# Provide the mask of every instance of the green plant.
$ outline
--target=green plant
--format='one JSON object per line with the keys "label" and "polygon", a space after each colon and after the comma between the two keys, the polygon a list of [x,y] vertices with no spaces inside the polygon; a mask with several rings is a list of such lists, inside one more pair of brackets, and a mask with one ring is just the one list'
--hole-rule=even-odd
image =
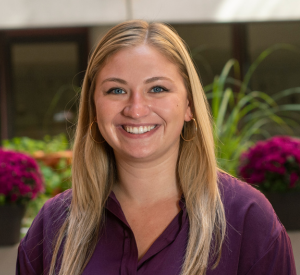
{"label": "green plant", "polygon": [[63,151],[69,149],[69,143],[65,135],[61,134],[53,137],[51,137],[48,135],[45,136],[43,140],[36,140],[26,137],[15,137],[10,140],[3,140],[2,144],[4,148],[21,152],[25,152],[31,154],[31,155],[37,151],[42,151],[46,153],[50,153],[54,152]]}
{"label": "green plant", "polygon": [[[280,105],[279,100],[286,96],[296,93],[300,93],[300,88],[296,88],[288,89],[278,93],[272,97],[265,93],[260,91],[252,91],[249,87],[250,80],[254,72],[259,65],[265,58],[278,49],[284,49],[295,52],[300,53],[300,49],[291,45],[282,44],[271,47],[264,51],[250,67],[242,82],[229,76],[232,69],[235,71],[235,75],[239,75],[239,65],[237,61],[233,59],[229,60],[225,66],[220,76],[216,76],[213,83],[204,88],[208,99],[210,101],[215,128],[215,135],[217,155],[217,159],[220,167],[233,175],[236,175],[240,154],[253,144],[255,135],[260,135],[264,137],[270,137],[269,133],[263,126],[269,123],[274,123],[280,127],[286,133],[293,134],[291,126],[298,125],[296,121],[281,114],[287,111],[300,111],[300,104],[288,104]],[[233,91],[233,87],[238,88],[238,92]]]}
{"label": "green plant", "polygon": [[[37,151],[43,151],[46,155],[49,154],[67,150],[69,146],[68,140],[64,134],[60,134],[51,138],[50,136],[45,136],[43,140],[36,140],[25,137],[16,137],[10,140],[3,140],[3,147],[15,151],[24,152],[35,156]],[[42,160],[38,160],[38,164],[39,166],[45,181],[45,195],[52,196],[69,188],[70,188],[71,166],[66,158],[61,158],[55,166],[56,167],[50,167],[45,164]]]}
{"label": "green plant", "polygon": [[52,168],[40,162],[39,165],[45,181],[45,194],[50,197],[52,197],[59,193],[64,191],[70,188],[71,186],[71,167],[66,159],[60,159],[57,166],[54,168]]}
{"label": "green plant", "polygon": [[[37,160],[37,162],[44,179],[45,187],[44,193],[39,195],[34,201],[30,201],[28,204],[23,225],[25,227],[31,226],[30,225],[40,209],[48,199],[65,190],[71,187],[71,166],[69,160],[65,158],[60,158],[57,164],[53,167],[49,167],[44,163],[43,159]],[[29,154],[35,156],[40,151],[44,157],[45,156],[69,149],[69,143],[65,135],[61,134],[53,137],[45,136],[43,140],[36,140],[25,137],[16,137],[10,140],[3,140],[3,146],[4,148]]]}

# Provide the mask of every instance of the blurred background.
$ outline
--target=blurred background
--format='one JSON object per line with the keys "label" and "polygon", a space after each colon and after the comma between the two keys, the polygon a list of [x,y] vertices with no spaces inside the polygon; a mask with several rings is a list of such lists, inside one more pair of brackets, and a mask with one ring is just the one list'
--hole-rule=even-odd
{"label": "blurred background", "polygon": [[[165,22],[171,25],[187,43],[211,105],[217,131],[220,166],[234,175],[239,176],[240,155],[261,140],[265,140],[277,135],[284,135],[295,138],[300,136],[300,0],[294,0],[184,0],[0,0],[0,140],[3,148],[31,155],[37,162],[41,171],[45,185],[44,192],[27,204],[25,218],[22,219],[22,235],[23,237],[38,211],[47,199],[71,187],[71,145],[76,123],[79,93],[89,56],[99,40],[111,27],[125,20],[136,19]],[[281,191],[279,202],[288,193],[296,194],[296,199],[287,199],[292,203],[282,215],[288,218],[286,225],[293,244],[298,272],[300,272],[300,224],[290,226],[290,221],[299,220],[300,214],[300,162],[295,162],[292,171],[296,180],[294,191],[290,193],[291,187],[264,189],[266,196],[270,190]],[[258,109],[256,114],[253,107],[246,121],[239,117],[236,124],[229,125],[226,121],[241,98],[236,95],[244,95],[253,91],[265,93],[253,101],[254,96],[247,104]],[[0,245],[0,275],[13,275],[17,244],[10,246]],[[225,133],[228,125],[233,127],[235,132],[229,136]],[[259,121],[260,117],[269,119],[268,123]],[[253,134],[240,137],[250,129]],[[285,112],[279,113],[277,106],[283,106],[280,110]],[[228,100],[223,101],[227,90]],[[287,173],[284,178],[291,177]]]}
{"label": "blurred background", "polygon": [[[66,132],[76,116],[76,89],[81,83],[89,54],[99,39],[112,26],[127,19],[141,19],[166,22],[172,25],[187,43],[191,50],[204,87],[213,82],[214,76],[220,74],[226,62],[233,57],[239,61],[243,75],[251,63],[267,48],[278,43],[287,43],[300,46],[300,0],[268,0],[262,1],[208,0],[151,0],[71,0],[34,1],[18,0],[10,1],[0,0],[0,42],[1,80],[0,85],[1,107],[1,139],[7,139],[16,136],[26,136],[34,138],[43,138],[45,134],[53,135]],[[251,79],[252,89],[261,90],[271,94],[289,87],[300,86],[300,56],[284,50],[279,50],[261,64]],[[299,97],[295,95],[288,99],[293,102],[298,101]],[[66,118],[70,123],[66,128]]]}

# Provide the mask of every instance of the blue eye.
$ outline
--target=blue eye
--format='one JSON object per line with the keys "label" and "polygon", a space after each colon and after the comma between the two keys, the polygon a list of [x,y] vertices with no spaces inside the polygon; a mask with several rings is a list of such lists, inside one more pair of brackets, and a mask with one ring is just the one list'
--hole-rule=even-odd
{"label": "blue eye", "polygon": [[119,88],[114,88],[110,90],[109,89],[108,93],[117,94],[124,94],[125,93],[124,90],[123,90]]}
{"label": "blue eye", "polygon": [[167,90],[159,86],[155,86],[157,87],[153,87],[151,91],[155,92],[153,93],[158,93],[162,92],[167,91]]}

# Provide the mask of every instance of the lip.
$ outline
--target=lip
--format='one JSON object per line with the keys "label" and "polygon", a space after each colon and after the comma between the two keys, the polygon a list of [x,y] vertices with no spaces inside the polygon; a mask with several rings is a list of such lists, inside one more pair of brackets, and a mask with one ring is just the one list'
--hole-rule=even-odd
{"label": "lip", "polygon": [[[129,138],[136,139],[146,138],[152,136],[160,127],[160,125],[152,123],[147,123],[149,124],[126,124],[120,125],[117,127],[120,132],[125,136]],[[123,127],[127,126],[130,127],[150,126],[152,126],[155,125],[155,128],[149,131],[142,134],[136,134],[127,132]]]}
{"label": "lip", "polygon": [[135,127],[146,126],[150,126],[157,125],[159,124],[153,123],[149,123],[137,124],[129,123],[125,123],[123,124],[118,125],[121,126],[128,126]]}

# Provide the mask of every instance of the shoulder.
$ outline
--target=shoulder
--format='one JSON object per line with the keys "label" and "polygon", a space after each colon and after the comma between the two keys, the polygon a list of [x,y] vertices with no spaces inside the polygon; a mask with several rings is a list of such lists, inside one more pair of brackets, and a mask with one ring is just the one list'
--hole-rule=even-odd
{"label": "shoulder", "polygon": [[24,239],[26,240],[28,234],[40,234],[42,233],[44,237],[50,236],[54,235],[63,223],[65,219],[68,214],[71,202],[72,196],[72,190],[70,189],[64,192],[59,194],[52,198],[47,201],[41,209],[35,218],[27,234]]}
{"label": "shoulder", "polygon": [[[18,252],[17,270],[18,268],[21,272],[20,274],[40,274],[49,266],[51,261],[53,248],[57,234],[68,214],[73,192],[70,189],[48,200],[41,209],[35,218],[25,237],[21,241]],[[32,270],[28,273],[26,273],[25,270]]]}
{"label": "shoulder", "polygon": [[248,199],[251,201],[265,201],[265,196],[258,190],[249,184],[230,175],[222,172],[219,172],[218,176],[219,180],[219,187],[224,204],[225,203],[239,202],[240,200],[244,201],[248,201]]}
{"label": "shoulder", "polygon": [[266,230],[271,230],[275,238],[278,236],[283,227],[278,218],[271,205],[264,195],[258,190],[253,187],[249,184],[224,173],[219,173],[219,188],[225,211],[226,218],[228,223],[238,230],[246,230],[245,226],[251,225],[252,230],[256,229],[260,231]]}
{"label": "shoulder", "polygon": [[72,191],[73,190],[69,189],[64,192],[59,194],[52,198],[47,201],[41,209],[38,214],[35,218],[29,230],[35,230],[36,227],[43,227],[43,234],[51,235],[52,231],[58,230],[64,221],[69,212],[72,196]]}
{"label": "shoulder", "polygon": [[[240,274],[246,274],[249,270],[255,266],[261,267],[269,265],[267,258],[276,261],[284,258],[292,261],[293,257],[289,238],[284,228],[266,197],[259,191],[250,185],[227,174],[219,173],[219,187],[224,207],[227,224],[227,232],[225,242],[226,257],[232,260],[237,258],[236,263]],[[289,253],[286,253],[287,247],[289,248]],[[278,273],[269,273],[273,275]]]}
{"label": "shoulder", "polygon": [[42,209],[42,211],[43,215],[50,218],[51,219],[55,219],[59,218],[67,213],[69,210],[72,198],[72,191],[73,190],[69,189],[65,191],[48,200],[44,205]]}
{"label": "shoulder", "polygon": [[221,196],[224,206],[227,220],[232,222],[238,227],[243,225],[240,223],[244,223],[246,218],[255,224],[258,223],[269,223],[276,226],[280,232],[282,225],[279,220],[271,205],[264,195],[258,190],[249,184],[240,180],[229,175],[224,173],[219,173],[219,187]]}

